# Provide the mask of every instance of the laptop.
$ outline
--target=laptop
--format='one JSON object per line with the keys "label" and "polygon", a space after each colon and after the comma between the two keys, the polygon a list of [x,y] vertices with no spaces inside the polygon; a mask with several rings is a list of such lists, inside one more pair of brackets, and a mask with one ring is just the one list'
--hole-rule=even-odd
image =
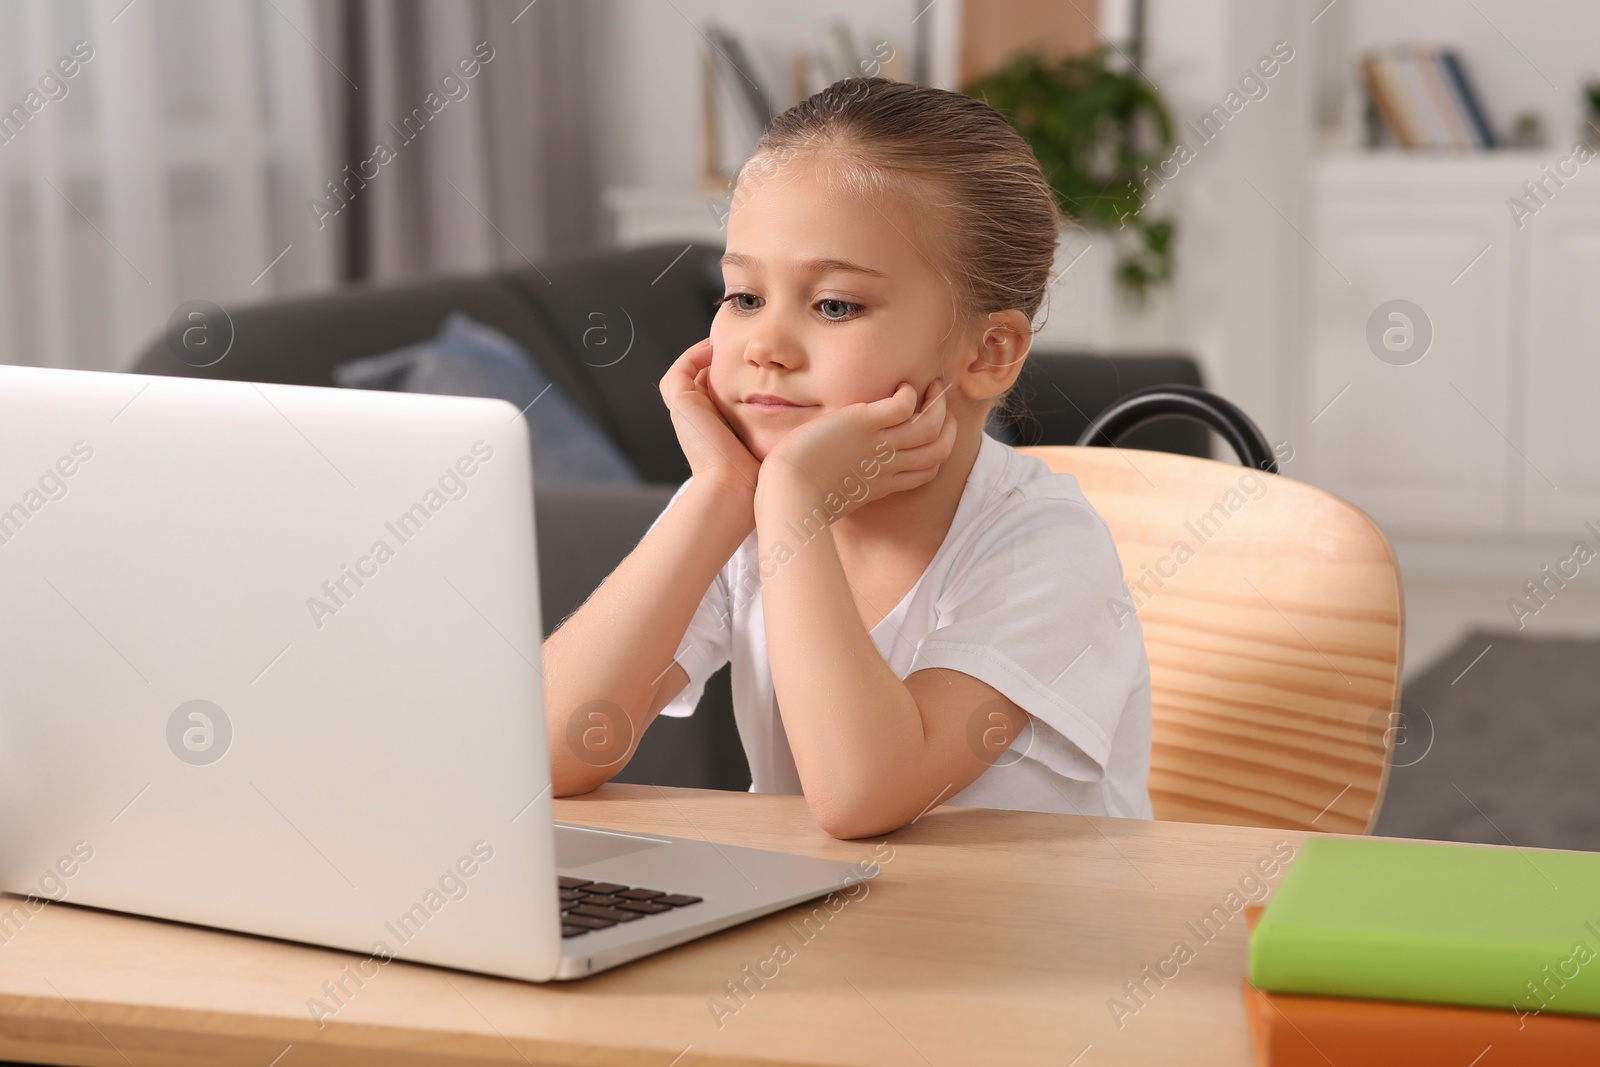
{"label": "laptop", "polygon": [[650,834],[554,824],[541,667],[541,631],[529,436],[523,415],[505,401],[7,366],[0,378],[0,890],[34,899],[0,898],[0,941],[20,936],[46,900],[65,902],[350,950],[382,963],[397,958],[532,981],[579,978],[866,880],[878,867]]}

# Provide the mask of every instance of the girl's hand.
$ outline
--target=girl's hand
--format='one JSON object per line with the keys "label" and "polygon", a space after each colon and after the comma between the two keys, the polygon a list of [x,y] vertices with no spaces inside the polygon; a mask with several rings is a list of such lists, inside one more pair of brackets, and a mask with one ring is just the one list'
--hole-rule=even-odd
{"label": "girl's hand", "polygon": [[753,499],[757,483],[760,464],[734,432],[717,407],[710,391],[709,370],[712,354],[711,342],[708,338],[685,350],[660,381],[660,393],[669,410],[677,437],[697,484],[706,484],[720,490],[737,492]]}
{"label": "girl's hand", "polygon": [[948,387],[937,378],[925,390],[920,411],[916,390],[910,383],[902,383],[891,396],[879,401],[851,405],[799,426],[786,435],[761,463],[757,497],[764,499],[773,494],[802,513],[821,505],[835,518],[848,513],[867,500],[920,486],[932,481],[955,447],[957,424],[943,397]]}

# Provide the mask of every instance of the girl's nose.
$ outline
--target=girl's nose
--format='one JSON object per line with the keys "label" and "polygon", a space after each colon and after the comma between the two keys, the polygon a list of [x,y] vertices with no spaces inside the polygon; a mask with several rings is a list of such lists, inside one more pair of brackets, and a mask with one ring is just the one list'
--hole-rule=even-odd
{"label": "girl's nose", "polygon": [[763,367],[771,365],[793,370],[803,362],[804,356],[798,343],[788,338],[782,331],[764,325],[759,327],[747,338],[744,350],[746,362],[752,366]]}

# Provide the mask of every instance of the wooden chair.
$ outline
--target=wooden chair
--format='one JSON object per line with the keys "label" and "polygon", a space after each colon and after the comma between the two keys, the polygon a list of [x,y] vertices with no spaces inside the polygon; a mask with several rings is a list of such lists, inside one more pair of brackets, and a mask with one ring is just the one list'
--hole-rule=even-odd
{"label": "wooden chair", "polygon": [[[1113,532],[1151,664],[1154,712],[1150,794],[1157,819],[1266,826],[1350,833],[1369,833],[1381,806],[1395,742],[1404,635],[1403,595],[1394,553],[1380,529],[1364,512],[1330,494],[1276,472],[1270,449],[1248,418],[1221,399],[1185,388],[1230,411],[1249,428],[1215,426],[1241,449],[1239,433],[1256,438],[1240,451],[1248,467],[1165,453],[1103,447],[1039,446],[1019,450],[1045,460],[1053,470],[1072,474]],[[1080,439],[1107,442],[1149,417],[1126,417],[1106,435],[1104,415]]]}

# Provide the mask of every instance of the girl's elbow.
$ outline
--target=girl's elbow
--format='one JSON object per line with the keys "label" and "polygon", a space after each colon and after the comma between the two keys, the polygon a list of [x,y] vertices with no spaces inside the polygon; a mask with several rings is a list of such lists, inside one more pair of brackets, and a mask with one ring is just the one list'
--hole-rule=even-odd
{"label": "girl's elbow", "polygon": [[819,824],[830,837],[839,840],[846,841],[878,837],[901,828],[907,820],[887,819],[870,819],[841,821],[831,820],[824,822],[819,820]]}
{"label": "girl's elbow", "polygon": [[821,824],[825,832],[834,839],[844,841],[851,841],[875,836],[881,831],[847,823],[834,823],[830,822]]}
{"label": "girl's elbow", "polygon": [[593,791],[610,779],[610,775],[595,774],[595,769],[586,765],[576,768],[565,765],[559,760],[552,761],[551,788],[552,797],[558,798],[588,793]]}
{"label": "girl's elbow", "polygon": [[559,798],[567,797],[591,792],[598,787],[598,783],[578,783],[553,780],[552,785],[552,798]]}
{"label": "girl's elbow", "polygon": [[814,802],[810,805],[815,822],[831,837],[840,840],[852,840],[878,836],[900,828],[910,820],[890,813],[879,803],[864,800],[851,803]]}

